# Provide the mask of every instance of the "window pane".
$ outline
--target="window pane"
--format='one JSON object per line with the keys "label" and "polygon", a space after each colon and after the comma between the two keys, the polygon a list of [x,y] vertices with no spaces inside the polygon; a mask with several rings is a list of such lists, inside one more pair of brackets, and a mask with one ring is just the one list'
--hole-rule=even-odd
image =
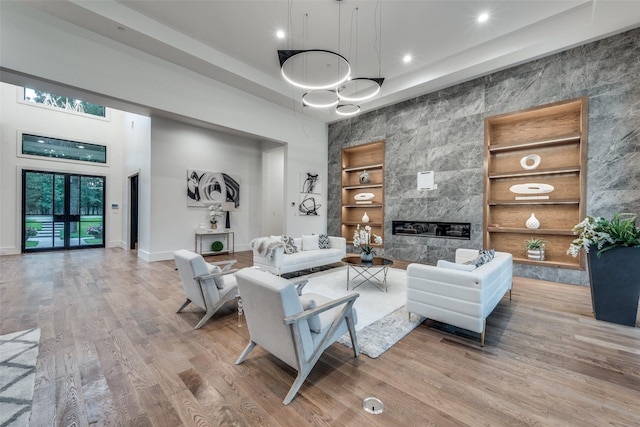
{"label": "window pane", "polygon": [[104,106],[83,101],[54,94],[28,88],[24,88],[24,100],[47,106],[80,113],[88,114],[101,117],[105,117],[106,108]]}
{"label": "window pane", "polygon": [[106,164],[107,147],[100,145],[73,141],[26,134],[22,134],[22,154],[65,159]]}

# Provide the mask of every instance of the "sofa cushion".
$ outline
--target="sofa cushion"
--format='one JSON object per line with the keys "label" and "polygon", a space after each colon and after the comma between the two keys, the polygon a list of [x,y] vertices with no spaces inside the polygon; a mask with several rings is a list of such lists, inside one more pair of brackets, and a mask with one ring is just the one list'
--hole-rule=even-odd
{"label": "sofa cushion", "polygon": [[[320,333],[322,329],[321,321],[319,316],[320,315],[316,314],[307,318],[307,319],[310,330],[315,333]],[[308,310],[313,309],[317,307],[317,302],[313,299],[306,298],[303,296],[301,296],[300,299],[304,311]]]}
{"label": "sofa cushion", "polygon": [[302,235],[302,250],[305,251],[314,250],[318,250],[319,248],[319,236],[317,235]]}
{"label": "sofa cushion", "polygon": [[[224,278],[221,276],[212,277],[215,284],[218,289],[223,289],[224,287]],[[219,266],[215,265],[208,264],[209,273],[211,274],[215,274],[223,272]]]}
{"label": "sofa cushion", "polygon": [[318,237],[318,243],[319,249],[330,249],[331,247],[329,236],[326,234],[320,234]]}
{"label": "sofa cushion", "polygon": [[448,261],[444,260],[439,260],[437,263],[437,267],[450,269],[462,271],[472,271],[476,269],[476,266],[473,264],[461,264]]}
{"label": "sofa cushion", "polygon": [[491,250],[480,250],[477,258],[474,260],[466,262],[465,264],[474,265],[475,267],[479,267],[487,263],[493,259],[495,255],[495,250],[493,249],[489,249]]}
{"label": "sofa cushion", "polygon": [[284,244],[284,250],[286,254],[292,254],[298,252],[298,249],[296,245],[295,246],[294,238],[290,236],[284,235],[283,234],[282,239],[282,240]]}

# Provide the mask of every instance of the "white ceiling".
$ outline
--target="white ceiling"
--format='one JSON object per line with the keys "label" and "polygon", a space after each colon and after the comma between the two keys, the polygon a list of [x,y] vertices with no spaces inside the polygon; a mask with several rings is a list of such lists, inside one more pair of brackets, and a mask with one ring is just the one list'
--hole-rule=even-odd
{"label": "white ceiling", "polygon": [[[338,51],[358,70],[357,76],[386,78],[380,93],[372,100],[360,103],[363,112],[414,97],[543,56],[640,26],[640,0],[493,1],[471,0],[414,1],[394,0],[292,0],[159,0],[131,1],[127,0],[69,1],[48,0],[27,2],[32,6],[71,23],[146,52],[323,122],[333,122],[341,119],[333,110],[302,107],[301,96],[304,91],[295,89],[281,78],[277,53],[278,49],[324,49]],[[279,28],[288,31],[288,37],[281,41],[274,34]],[[485,23],[477,23],[477,17],[482,11],[491,15]],[[411,54],[414,60],[406,66],[401,59],[406,54]]]}

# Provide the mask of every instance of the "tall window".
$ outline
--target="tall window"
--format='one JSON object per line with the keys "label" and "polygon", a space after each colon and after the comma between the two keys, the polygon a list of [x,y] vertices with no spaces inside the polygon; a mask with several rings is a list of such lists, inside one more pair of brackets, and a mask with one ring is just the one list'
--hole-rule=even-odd
{"label": "tall window", "polygon": [[55,108],[58,108],[78,113],[82,113],[101,117],[105,117],[105,112],[106,108],[104,106],[95,104],[80,100],[32,89],[28,88],[24,88],[24,101],[32,102]]}

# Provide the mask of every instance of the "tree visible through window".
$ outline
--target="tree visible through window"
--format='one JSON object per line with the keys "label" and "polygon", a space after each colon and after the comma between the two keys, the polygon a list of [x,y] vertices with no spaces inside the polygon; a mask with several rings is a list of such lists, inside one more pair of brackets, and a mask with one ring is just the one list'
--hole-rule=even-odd
{"label": "tree visible through window", "polygon": [[80,100],[28,88],[24,88],[24,100],[40,104],[51,107],[63,109],[69,111],[88,114],[101,117],[105,117],[105,106],[95,104]]}

